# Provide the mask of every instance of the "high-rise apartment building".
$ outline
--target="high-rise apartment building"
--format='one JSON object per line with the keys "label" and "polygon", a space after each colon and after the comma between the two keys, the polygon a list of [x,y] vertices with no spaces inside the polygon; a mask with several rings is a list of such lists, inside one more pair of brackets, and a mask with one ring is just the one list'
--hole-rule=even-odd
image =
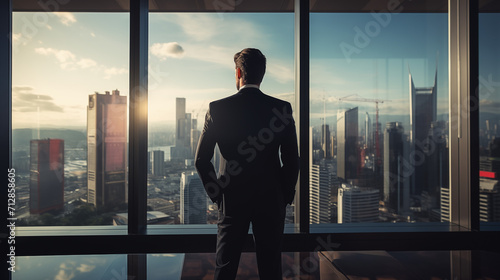
{"label": "high-rise apartment building", "polygon": [[191,117],[191,113],[186,113],[186,98],[176,98],[176,125],[175,142],[175,146],[171,148],[170,154],[171,160],[179,160],[184,161],[185,159],[192,158],[192,153],[191,128],[193,124]]}
{"label": "high-rise apartment building", "polygon": [[359,172],[358,137],[358,107],[337,113],[337,176],[343,180],[346,181],[350,179],[356,179]]}
{"label": "high-rise apartment building", "polygon": [[479,206],[480,222],[500,222],[500,185],[498,180],[491,179],[487,178],[480,178],[480,183]]}
{"label": "high-rise apartment building", "polygon": [[366,188],[361,188],[344,184],[342,184],[342,187],[338,189],[338,223],[376,222],[379,222],[379,190]]}
{"label": "high-rise apartment building", "polygon": [[207,224],[207,195],[201,180],[196,172],[183,172],[181,176],[180,189],[180,224]]}
{"label": "high-rise apartment building", "polygon": [[409,174],[408,166],[404,165],[408,162],[405,153],[407,149],[404,132],[404,130],[400,122],[388,122],[384,131],[384,144],[383,167],[384,175],[383,200],[387,209],[393,210],[393,213],[401,214],[409,210],[410,191],[409,186],[410,181],[407,175]]}
{"label": "high-rise apartment building", "polygon": [[310,204],[310,223],[314,224],[325,223],[332,223],[332,193],[331,195],[332,188],[330,172],[324,164],[319,165],[311,164],[310,171],[310,186],[309,190],[310,194],[309,196]]}
{"label": "high-rise apartment building", "polygon": [[152,169],[152,175],[155,176],[163,176],[164,174],[164,151],[159,150],[155,150],[150,152],[151,163]]}
{"label": "high-rise apartment building", "polygon": [[127,96],[120,96],[118,89],[113,91],[111,95],[107,90],[105,94],[96,93],[89,96],[89,103],[87,109],[87,131],[88,161],[87,165],[88,171],[87,175],[88,189],[88,202],[98,207],[105,207],[110,208],[127,202],[127,183],[126,179],[127,157]]}
{"label": "high-rise apartment building", "polygon": [[328,124],[323,124],[321,127],[321,145],[323,153],[322,157],[326,159],[330,159],[332,157],[331,142],[330,128]]}
{"label": "high-rise apartment building", "polygon": [[[420,156],[428,154],[424,144],[427,140],[431,128],[431,124],[436,121],[437,117],[437,68],[436,70],[433,87],[415,87],[411,73],[409,75],[410,89],[409,87],[410,121],[410,126],[409,135],[411,148],[415,155],[419,155]],[[431,185],[428,179],[429,177],[427,168],[428,164],[419,164],[415,166],[415,171],[412,177],[411,195],[421,195],[423,191],[430,193],[435,193],[436,188],[431,189]]]}
{"label": "high-rise apartment building", "polygon": [[366,112],[365,121],[365,136],[364,134],[365,145],[367,149],[368,152],[371,153],[373,149],[373,143],[372,138],[373,140],[372,129],[372,124],[371,119],[368,113],[369,112]]}
{"label": "high-rise apartment building", "polygon": [[55,212],[64,211],[64,140],[58,139],[46,139],[42,140],[30,140],[30,184],[29,209],[31,214],[42,214],[50,211]]}

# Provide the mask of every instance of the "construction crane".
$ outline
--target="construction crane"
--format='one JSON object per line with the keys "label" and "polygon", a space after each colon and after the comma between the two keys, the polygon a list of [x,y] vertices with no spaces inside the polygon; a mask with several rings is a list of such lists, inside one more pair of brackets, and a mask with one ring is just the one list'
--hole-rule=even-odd
{"label": "construction crane", "polygon": [[376,163],[379,167],[381,164],[380,150],[379,137],[379,110],[378,105],[379,103],[390,102],[391,100],[374,99],[364,98],[356,94],[352,94],[344,97],[338,98],[339,102],[343,101],[347,101],[368,102],[373,102],[375,103],[376,115],[376,128],[375,135],[376,157]]}

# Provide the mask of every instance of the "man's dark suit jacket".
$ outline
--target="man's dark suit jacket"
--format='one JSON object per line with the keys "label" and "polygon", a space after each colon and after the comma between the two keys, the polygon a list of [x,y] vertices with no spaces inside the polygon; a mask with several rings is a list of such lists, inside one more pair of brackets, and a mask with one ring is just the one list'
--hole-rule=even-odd
{"label": "man's dark suit jacket", "polygon": [[[195,165],[208,194],[212,200],[220,205],[220,201],[224,199],[224,207],[231,206],[239,209],[262,203],[269,203],[277,204],[282,203],[283,207],[293,201],[299,167],[299,163],[296,130],[290,103],[269,96],[263,93],[259,89],[250,87],[242,89],[234,95],[210,103],[195,159]],[[211,161],[217,143],[222,156],[218,176]]]}

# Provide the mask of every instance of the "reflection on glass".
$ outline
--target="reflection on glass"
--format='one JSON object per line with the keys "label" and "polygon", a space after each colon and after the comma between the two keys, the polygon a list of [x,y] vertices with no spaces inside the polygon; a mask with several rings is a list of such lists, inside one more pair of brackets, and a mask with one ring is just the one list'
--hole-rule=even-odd
{"label": "reflection on glass", "polygon": [[127,279],[127,255],[91,255],[85,256],[73,255],[71,256],[25,256],[16,258],[16,270],[12,275],[12,280],[58,279],[86,280],[89,279]]}
{"label": "reflection on glass", "polygon": [[448,131],[447,14],[396,14],[375,12],[370,14],[345,14],[317,13],[311,14],[310,73],[311,84],[310,123],[311,144],[310,189],[310,223],[402,222],[429,222],[449,221],[449,207],[444,196],[448,193]]}
{"label": "reflection on glass", "polygon": [[[113,218],[127,212],[127,168],[128,50],[128,14],[58,13],[31,13],[15,12],[13,18],[12,121],[12,144],[13,166],[16,170],[16,215],[19,225],[113,225]],[[115,89],[111,93],[105,89]]]}
{"label": "reflection on glass", "polygon": [[500,187],[499,183],[500,161],[500,131],[499,127],[500,123],[499,105],[500,89],[500,55],[498,50],[500,49],[500,37],[495,29],[500,23],[500,17],[498,13],[479,13],[479,108],[479,128],[480,162],[479,173],[480,177],[479,190],[480,194],[479,209],[481,222],[500,222]]}
{"label": "reflection on glass", "polygon": [[[218,217],[217,206],[210,201],[194,167],[194,157],[209,103],[236,93],[233,55],[245,47],[259,48],[267,58],[267,69],[261,88],[264,93],[290,102],[293,106],[295,97],[294,88],[294,67],[293,14],[262,14],[200,13],[194,14],[150,13],[150,41],[148,119],[149,125],[148,146],[148,216],[163,216],[163,219],[149,219],[148,224],[216,224]],[[219,169],[220,155],[216,146],[213,160],[214,166]],[[287,207],[287,222],[293,222],[293,207]]]}

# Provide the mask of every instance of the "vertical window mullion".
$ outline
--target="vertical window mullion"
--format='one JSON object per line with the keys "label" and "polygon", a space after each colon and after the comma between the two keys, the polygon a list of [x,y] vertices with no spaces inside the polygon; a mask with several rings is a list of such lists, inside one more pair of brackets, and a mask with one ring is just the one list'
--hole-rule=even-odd
{"label": "vertical window mullion", "polygon": [[131,0],[130,5],[130,95],[129,120],[129,160],[128,203],[129,208],[128,217],[128,234],[145,234],[147,223],[146,217],[147,205],[147,149],[148,121],[147,117],[148,101],[148,78],[147,74],[148,62],[148,15],[149,11],[148,0]]}
{"label": "vertical window mullion", "polygon": [[478,108],[479,102],[477,94],[478,84],[478,76],[477,47],[478,43],[477,24],[477,2],[473,0],[449,0],[449,41],[450,109],[450,188],[451,222],[469,230],[479,230],[478,199],[479,201],[478,170],[478,161],[477,156],[479,152],[478,137],[479,133],[478,129]]}
{"label": "vertical window mullion", "polygon": [[309,125],[310,121],[309,94],[309,0],[295,0],[295,69],[296,73],[295,83],[295,87],[297,102],[296,120],[298,121],[298,137],[300,161],[300,172],[298,185],[298,189],[295,201],[295,223],[298,225],[300,233],[309,233],[309,163],[310,159],[309,152]]}

